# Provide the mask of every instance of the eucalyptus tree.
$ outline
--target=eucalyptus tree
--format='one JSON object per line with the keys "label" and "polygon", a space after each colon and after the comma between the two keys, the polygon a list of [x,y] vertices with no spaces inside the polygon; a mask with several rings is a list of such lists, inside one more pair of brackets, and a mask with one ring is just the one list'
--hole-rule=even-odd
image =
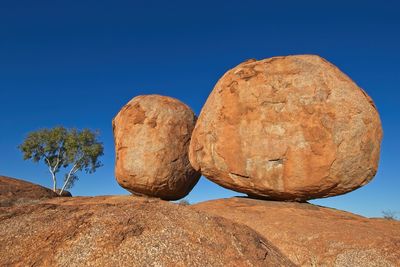
{"label": "eucalyptus tree", "polygon": [[[29,133],[22,144],[17,147],[22,151],[24,160],[31,160],[34,162],[42,162],[47,166],[52,178],[53,184],[53,191],[57,192],[61,195],[64,191],[70,189],[78,179],[77,172],[84,171],[87,173],[93,173],[102,165],[98,158],[103,155],[103,144],[98,139],[98,133],[87,129],[80,131],[74,128],[68,129],[61,127],[56,127],[51,129],[43,129]],[[61,189],[57,191],[57,183],[58,175],[63,169],[64,177]]]}

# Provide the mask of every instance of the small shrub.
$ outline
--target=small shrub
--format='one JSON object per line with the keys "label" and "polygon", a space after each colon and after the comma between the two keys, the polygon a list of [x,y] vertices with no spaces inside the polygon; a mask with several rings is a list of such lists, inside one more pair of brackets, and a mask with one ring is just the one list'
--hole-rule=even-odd
{"label": "small shrub", "polygon": [[397,218],[395,214],[396,214],[396,212],[389,210],[385,211],[382,211],[383,217],[384,219],[391,220],[397,220]]}
{"label": "small shrub", "polygon": [[188,206],[186,205],[190,205],[190,202],[188,200],[184,199],[183,199],[179,201],[178,204]]}

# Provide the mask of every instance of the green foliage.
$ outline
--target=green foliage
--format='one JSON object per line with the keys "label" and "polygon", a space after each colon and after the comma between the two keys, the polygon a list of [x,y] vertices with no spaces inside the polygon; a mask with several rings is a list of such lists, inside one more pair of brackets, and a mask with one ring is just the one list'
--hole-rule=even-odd
{"label": "green foliage", "polygon": [[24,160],[31,159],[35,162],[40,162],[42,159],[46,159],[46,164],[51,166],[55,166],[58,158],[59,157],[63,158],[65,154],[64,143],[67,137],[68,133],[66,129],[62,127],[57,127],[50,130],[49,129],[45,129],[30,133],[28,135],[23,144],[19,145],[19,149],[23,152]]}
{"label": "green foliage", "polygon": [[103,155],[103,145],[97,140],[98,134],[87,129],[80,131],[76,129],[67,129],[63,127],[56,127],[51,129],[44,129],[29,133],[23,143],[18,147],[23,154],[24,160],[30,159],[35,162],[43,161],[48,167],[53,179],[53,189],[55,192],[57,185],[56,174],[63,168],[71,168],[64,174],[64,184],[61,191],[71,188],[78,177],[76,174],[79,171],[84,171],[87,173],[93,173],[102,165],[98,158]]}
{"label": "green foliage", "polygon": [[70,175],[70,177],[68,180],[68,173],[65,173],[64,176],[64,183],[66,183],[65,188],[64,187],[63,192],[64,190],[68,190],[72,188],[79,179],[79,177],[75,174]]}
{"label": "green foliage", "polygon": [[65,152],[65,163],[69,165],[70,164],[74,164],[76,170],[84,170],[88,173],[93,173],[101,164],[98,160],[99,156],[103,155],[103,145],[96,140],[97,134],[90,131],[91,130],[86,129],[80,132],[75,129],[69,131],[66,137],[64,146]]}

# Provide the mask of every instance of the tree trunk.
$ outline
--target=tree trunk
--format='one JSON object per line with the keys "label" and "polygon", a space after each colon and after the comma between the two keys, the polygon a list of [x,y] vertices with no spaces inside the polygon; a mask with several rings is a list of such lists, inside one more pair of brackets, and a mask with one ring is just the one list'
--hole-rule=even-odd
{"label": "tree trunk", "polygon": [[72,175],[74,175],[77,171],[79,169],[75,170],[76,166],[77,168],[77,163],[75,164],[74,165],[68,174],[67,178],[60,192],[58,193],[61,195],[65,189],[68,184],[70,179],[71,179]]}
{"label": "tree trunk", "polygon": [[71,173],[70,173],[67,178],[62,188],[59,193],[59,195],[63,195],[62,194],[64,191],[71,177]]}
{"label": "tree trunk", "polygon": [[46,156],[45,159],[47,163],[50,174],[51,172],[53,183],[53,191],[56,192],[57,186],[56,173],[56,169],[59,163],[58,161],[57,164],[53,169],[52,167],[50,163],[50,162]]}
{"label": "tree trunk", "polygon": [[56,192],[56,190],[57,188],[56,189],[57,185],[56,187],[57,183],[55,174],[52,173],[53,183],[53,191]]}

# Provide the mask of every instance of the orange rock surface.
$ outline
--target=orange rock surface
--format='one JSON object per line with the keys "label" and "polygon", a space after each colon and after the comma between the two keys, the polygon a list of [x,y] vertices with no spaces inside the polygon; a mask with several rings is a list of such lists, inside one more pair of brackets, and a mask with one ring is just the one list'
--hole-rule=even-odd
{"label": "orange rock surface", "polygon": [[49,189],[29,182],[9,177],[0,176],[0,207],[19,205],[30,203],[35,203],[45,199],[57,197],[59,196],[56,193]]}
{"label": "orange rock surface", "polygon": [[249,60],[228,71],[217,83],[202,110],[192,136],[189,155],[192,165],[205,176],[223,187],[247,194],[254,197],[267,199],[303,201],[309,199],[332,196],[347,193],[368,183],[377,172],[382,134],[381,122],[377,110],[370,97],[349,78],[336,67],[320,57],[311,55],[276,57],[259,61]]}
{"label": "orange rock surface", "polygon": [[121,186],[133,193],[157,197],[168,200],[175,200],[185,197],[195,185],[200,177],[200,173],[193,169],[188,158],[188,148],[192,132],[196,121],[196,117],[190,108],[178,100],[168,97],[156,95],[137,96],[121,109],[113,121],[116,155],[115,177]]}
{"label": "orange rock surface", "polygon": [[130,196],[114,196],[110,197],[84,197],[58,198],[34,204],[9,208],[0,208],[0,266],[166,266],[295,266],[263,237],[246,226],[233,223],[228,220],[193,210],[188,207],[159,200]]}
{"label": "orange rock surface", "polygon": [[243,198],[230,198],[203,202],[190,207],[226,218],[250,227],[266,237],[297,265],[304,266],[357,266],[370,267],[374,266],[385,267],[400,266],[400,222],[382,219],[369,219],[346,212],[304,203],[297,203],[257,200]]}

